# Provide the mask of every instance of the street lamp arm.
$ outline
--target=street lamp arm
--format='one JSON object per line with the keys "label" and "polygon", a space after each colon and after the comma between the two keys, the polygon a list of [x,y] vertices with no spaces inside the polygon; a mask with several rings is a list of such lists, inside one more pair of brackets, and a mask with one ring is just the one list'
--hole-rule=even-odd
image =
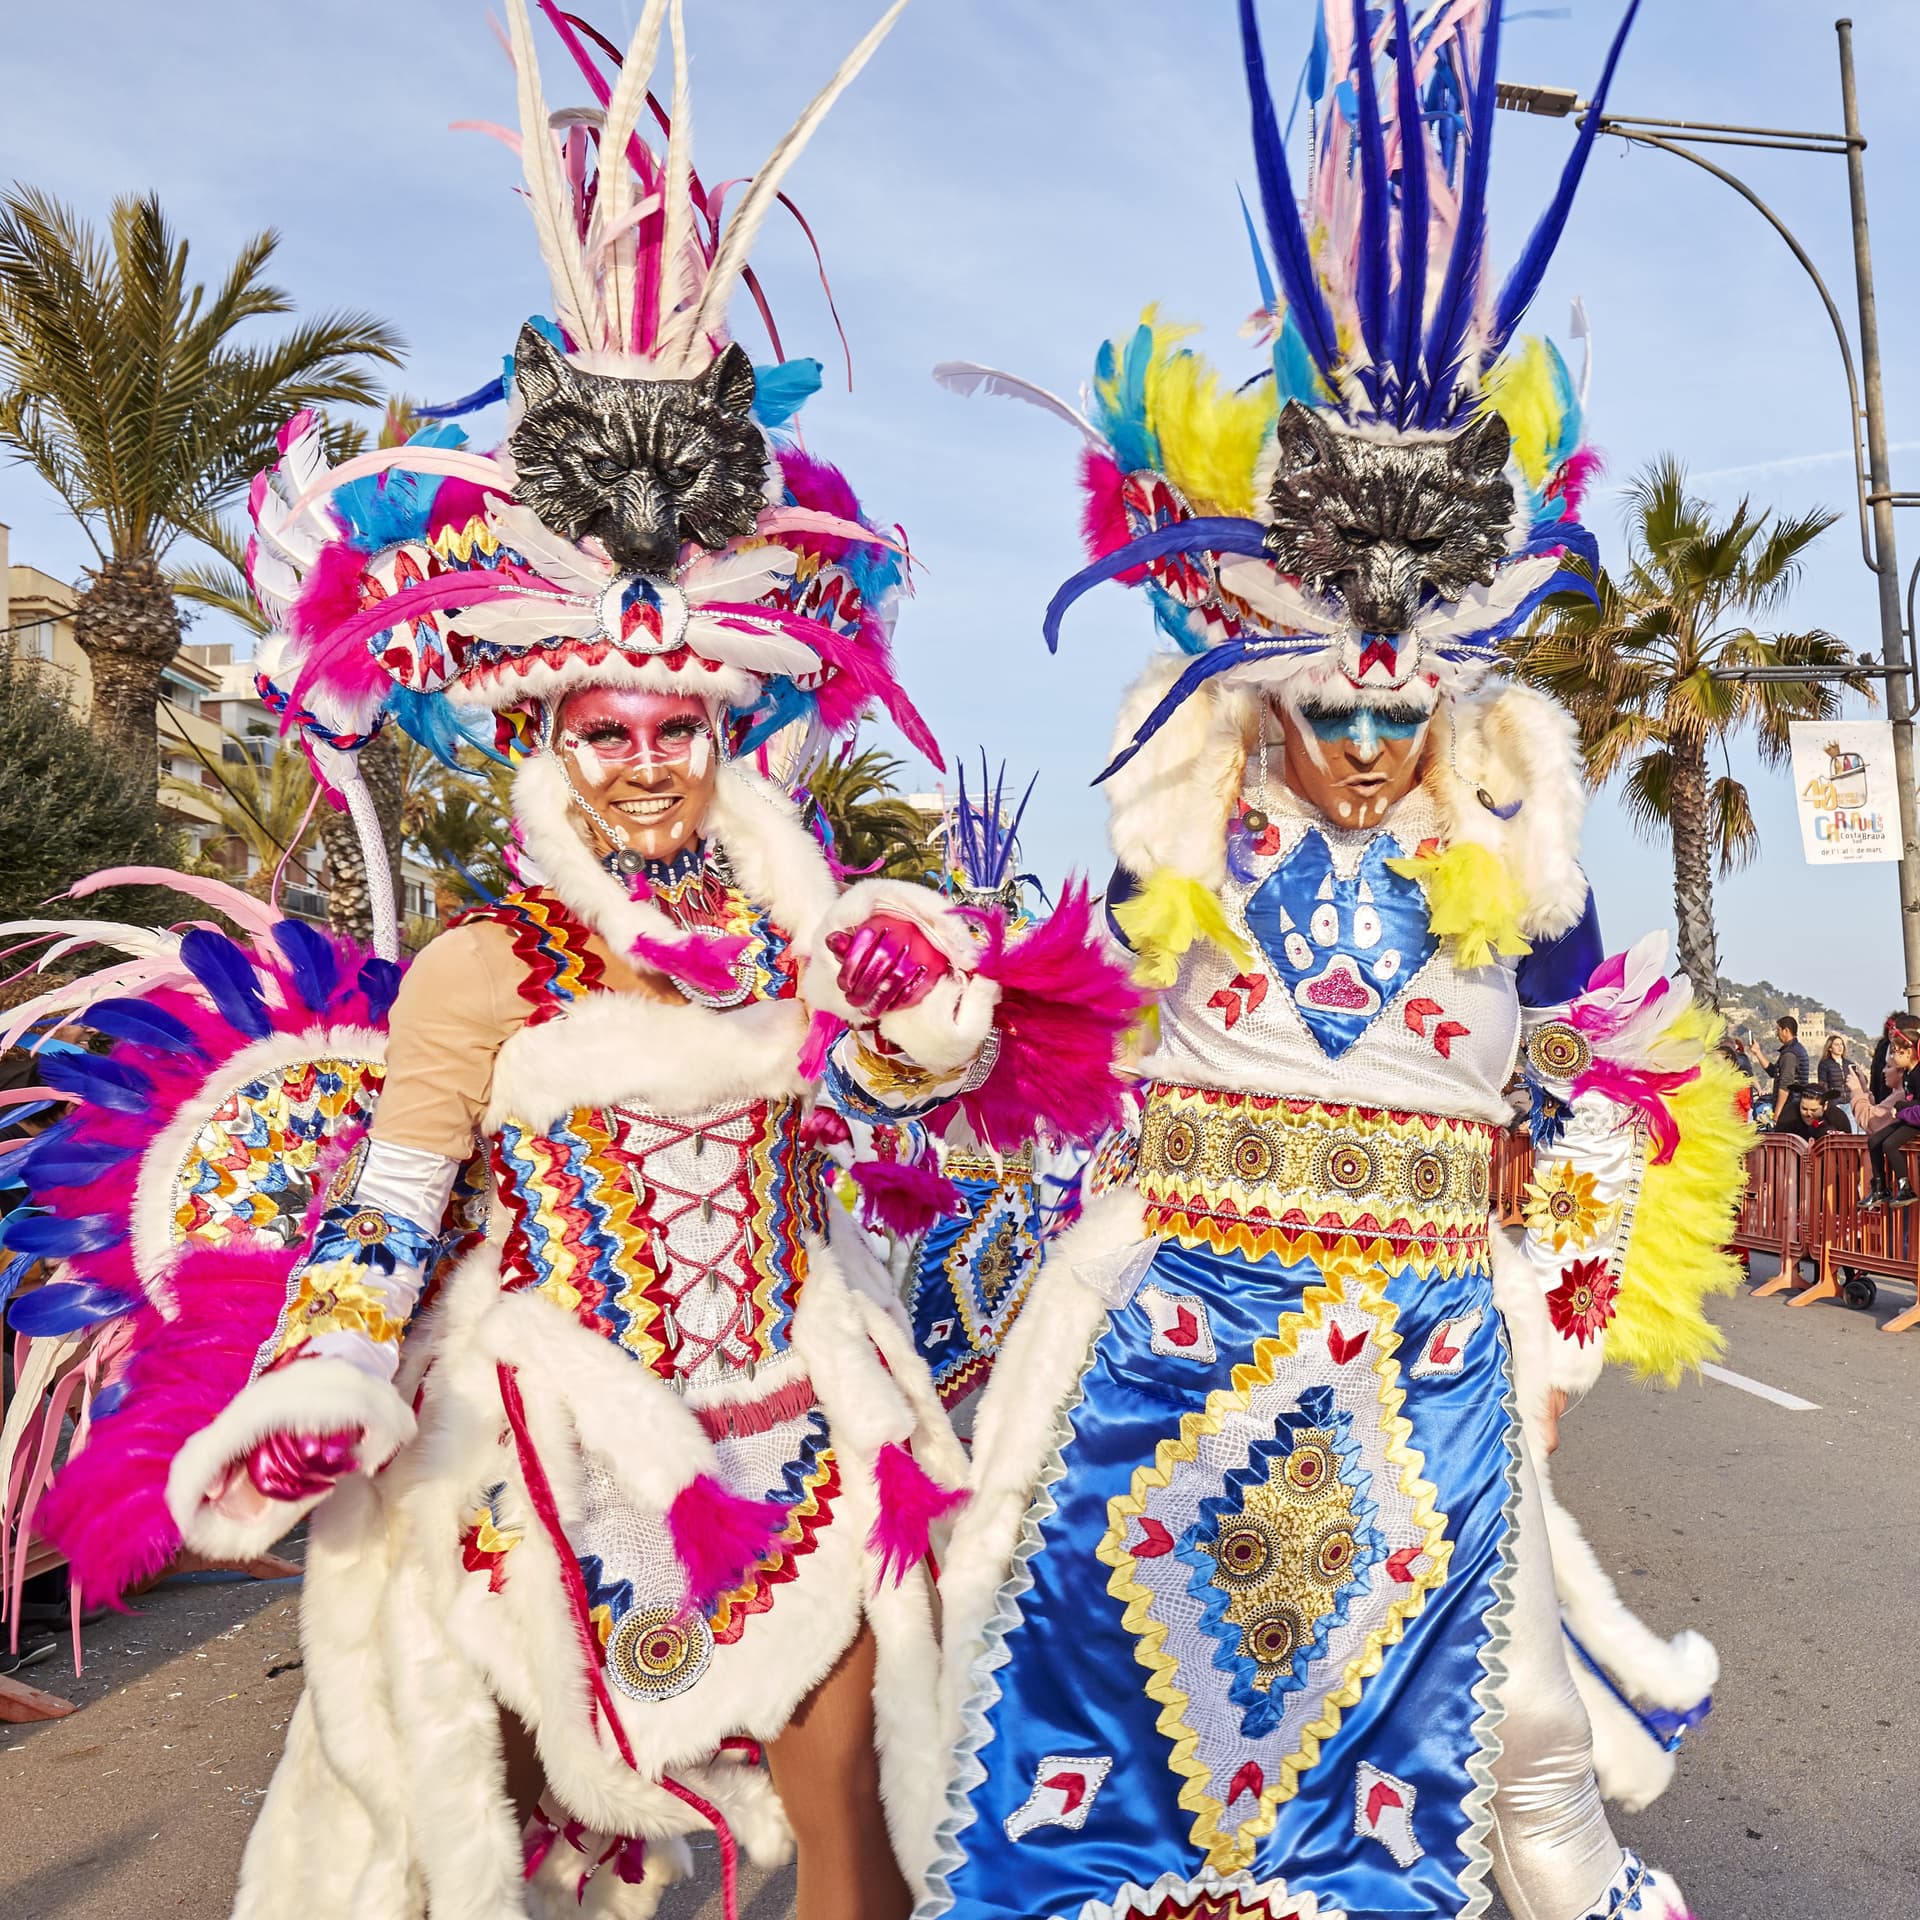
{"label": "street lamp arm", "polygon": [[1849,400],[1850,448],[1856,479],[1855,497],[1863,560],[1871,571],[1880,570],[1871,545],[1866,506],[1868,483],[1860,442],[1861,409],[1859,383],[1851,342],[1843,318],[1821,273],[1793,232],[1753,189],[1733,173],[1676,141],[1645,130],[1647,122],[1602,120],[1601,130],[1638,145],[1650,147],[1681,158],[1711,174],[1745,199],[1778,233],[1815,286],[1827,313],[1841,354]]}

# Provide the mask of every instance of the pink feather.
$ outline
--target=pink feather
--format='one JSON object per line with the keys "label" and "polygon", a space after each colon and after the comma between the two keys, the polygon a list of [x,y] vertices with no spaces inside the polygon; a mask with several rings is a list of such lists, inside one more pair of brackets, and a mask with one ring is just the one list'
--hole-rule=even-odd
{"label": "pink feather", "polygon": [[682,981],[701,993],[719,997],[737,991],[739,983],[732,968],[749,943],[744,936],[689,936],[677,939],[640,935],[633,941],[630,952],[639,963]]}
{"label": "pink feather", "polygon": [[[354,633],[351,624],[365,601],[368,553],[346,541],[333,541],[322,548],[288,613],[287,628],[303,645],[300,670],[292,690],[295,704],[306,704],[317,691],[323,698],[329,715],[358,710],[389,686],[388,676],[361,634]],[[295,722],[294,704],[290,704],[281,724],[283,732]]]}
{"label": "pink feather", "polygon": [[780,1503],[755,1501],[738,1496],[711,1475],[699,1475],[678,1493],[667,1512],[669,1535],[687,1580],[689,1610],[705,1613],[721,1595],[737,1584],[766,1552],[774,1535],[786,1524],[786,1510]]}
{"label": "pink feather", "polygon": [[841,1034],[847,1030],[847,1022],[828,1012],[816,1011],[810,1020],[808,1032],[798,1062],[801,1075],[808,1080],[818,1079],[824,1071],[829,1053]]}
{"label": "pink feather", "polygon": [[1605,471],[1605,457],[1598,449],[1583,445],[1570,455],[1561,468],[1557,480],[1557,491],[1564,500],[1569,514],[1578,514],[1588,487]]}
{"label": "pink feather", "polygon": [[965,1503],[965,1491],[942,1488],[919,1466],[906,1446],[891,1442],[882,1446],[873,1462],[878,1514],[868,1537],[868,1547],[879,1558],[878,1577],[883,1583],[890,1574],[894,1585],[899,1586],[909,1571],[929,1557],[931,1526]]}
{"label": "pink feather", "polygon": [[84,898],[108,888],[124,886],[163,886],[213,908],[246,932],[257,943],[269,937],[274,923],[281,917],[269,906],[229,883],[211,878],[189,875],[167,868],[136,866],[104,869],[72,884],[67,891],[69,898]]}
{"label": "pink feather", "polygon": [[[863,523],[859,500],[840,469],[797,448],[786,448],[779,455],[782,477],[797,506],[849,522]],[[839,560],[848,551],[849,541],[830,534],[824,534],[805,543],[827,560]]]}
{"label": "pink feather", "polygon": [[960,1214],[964,1203],[956,1185],[935,1169],[913,1163],[878,1159],[857,1161],[850,1171],[861,1192],[861,1220],[866,1227],[882,1226],[901,1236],[915,1236],[930,1229],[938,1219]]}
{"label": "pink feather", "polygon": [[[1087,448],[1082,456],[1082,484],[1085,496],[1082,513],[1082,528],[1089,556],[1096,560],[1126,545],[1132,537],[1121,499],[1122,473],[1112,457],[1099,449]],[[1129,574],[1129,581],[1139,575]]]}
{"label": "pink feather", "polygon": [[301,1250],[263,1239],[236,1240],[224,1246],[189,1248],[168,1279],[175,1315],[164,1321],[152,1306],[135,1315],[124,1402],[113,1414],[93,1420],[86,1444],[59,1472],[38,1510],[39,1529],[68,1556],[85,1603],[121,1606],[124,1593],[161,1572],[179,1548],[180,1537],[166,1502],[166,1482],[174,1458],[190,1437],[212,1422],[247,1384],[258,1348],[270,1337],[284,1305],[288,1278]]}
{"label": "pink feather", "polygon": [[1006,1152],[1044,1128],[1063,1139],[1090,1142],[1123,1117],[1123,1091],[1114,1066],[1125,1034],[1139,1016],[1143,1000],[1122,966],[1107,954],[1094,926],[1092,899],[1084,883],[1069,883],[1054,914],[1015,945],[1004,945],[1004,921],[996,914],[984,915],[991,939],[978,971],[1001,984],[1001,999],[994,1019],[1002,1040],[996,1065],[983,1086],[961,1097],[961,1106],[981,1139]]}

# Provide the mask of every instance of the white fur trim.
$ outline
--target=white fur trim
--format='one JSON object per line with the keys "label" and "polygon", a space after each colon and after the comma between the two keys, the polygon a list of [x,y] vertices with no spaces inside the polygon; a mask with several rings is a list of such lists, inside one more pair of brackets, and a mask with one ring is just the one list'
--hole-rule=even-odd
{"label": "white fur trim", "polygon": [[1643,1903],[1647,1907],[1646,1920],[1693,1920],[1693,1912],[1673,1877],[1659,1870],[1650,1870]]}
{"label": "white fur trim", "polygon": [[207,1493],[230,1464],[242,1458],[256,1443],[274,1433],[329,1433],[359,1429],[358,1471],[374,1474],[414,1435],[414,1416],[391,1386],[340,1360],[316,1356],[259,1376],[181,1448],[168,1474],[168,1507],[186,1545],[208,1557],[242,1560],[263,1555],[318,1503],[318,1498],[295,1502],[267,1502],[257,1518],[231,1519],[207,1505]]}
{"label": "white fur trim", "polygon": [[[1587,797],[1574,720],[1557,702],[1536,689],[1509,682],[1441,705],[1435,767],[1427,783],[1440,799],[1451,838],[1482,843],[1502,858],[1527,902],[1521,925],[1530,938],[1552,938],[1578,923],[1589,889],[1579,863],[1579,846]],[[1501,805],[1523,802],[1511,821],[1502,821],[1478,801],[1479,789]]]}
{"label": "white fur trim", "polygon": [[[1531,938],[1553,938],[1578,922],[1589,892],[1577,857],[1586,796],[1573,720],[1556,702],[1532,688],[1506,683],[1482,692],[1441,700],[1435,715],[1432,761],[1424,780],[1439,809],[1449,838],[1484,844],[1507,864],[1526,902],[1521,926]],[[1111,846],[1122,865],[1139,879],[1164,866],[1216,889],[1224,880],[1225,826],[1242,782],[1246,755],[1259,730],[1258,695],[1247,688],[1214,682],[1183,703],[1127,766],[1108,780]],[[1162,656],[1151,661],[1123,704],[1115,735],[1116,749],[1125,743],[1188,663],[1183,657]],[[1513,819],[1503,821],[1478,801],[1482,789],[1499,805],[1522,801]]]}
{"label": "white fur trim", "polygon": [[[1224,825],[1243,778],[1246,754],[1257,719],[1250,696],[1212,682],[1181,705],[1128,764],[1108,780],[1110,843],[1118,861],[1138,879],[1165,866],[1217,888],[1224,880]],[[1119,752],[1189,663],[1185,657],[1164,655],[1153,658],[1125,697],[1115,729],[1114,750]]]}
{"label": "white fur trim", "polygon": [[1536,1455],[1544,1451],[1544,1413],[1550,1390],[1564,1391],[1570,1406],[1581,1400],[1596,1382],[1604,1366],[1603,1344],[1597,1340],[1584,1345],[1562,1337],[1552,1324],[1540,1269],[1528,1256],[1515,1232],[1489,1221],[1489,1238],[1496,1304],[1507,1321],[1514,1352],[1514,1370],[1519,1403]]}
{"label": "white fur trim", "polygon": [[727,1103],[798,1096],[805,1088],[796,1061],[806,1035],[806,1012],[798,1001],[758,1001],[723,1011],[651,1000],[633,992],[586,995],[553,1020],[520,1028],[504,1043],[496,1057],[483,1128],[492,1133],[508,1118],[538,1128],[579,1107],[631,1104],[668,1116],[696,1115]]}
{"label": "white fur trim", "polygon": [[[529,755],[515,774],[512,805],[530,856],[555,892],[619,955],[629,959],[636,937],[677,942],[690,936],[657,907],[630,899],[625,886],[603,867],[577,827],[564,769],[554,753]],[[720,767],[706,825],[712,838],[725,850],[748,896],[769,909],[782,930],[803,939],[831,904],[833,885],[822,851],[765,784],[733,765]]]}
{"label": "white fur trim", "polygon": [[710,815],[711,831],[727,853],[739,882],[750,897],[769,906],[777,922],[803,951],[811,944],[816,929],[833,909],[838,891],[821,848],[801,822],[790,799],[745,765],[730,761],[719,770]]}
{"label": "white fur trim", "polygon": [[165,1271],[179,1247],[173,1231],[174,1185],[194,1140],[233,1091],[251,1081],[315,1059],[336,1058],[383,1063],[388,1051],[385,1031],[353,1026],[318,1026],[297,1033],[275,1033],[248,1046],[217,1065],[197,1094],[178,1110],[141,1157],[130,1226],[134,1263],[150,1299],[166,1309]]}
{"label": "white fur trim", "polygon": [[1676,1771],[1677,1757],[1651,1738],[1639,1721],[1580,1660],[1569,1652],[1569,1669],[1591,1730],[1593,1771],[1605,1799],[1629,1813],[1641,1812],[1665,1791]]}
{"label": "white fur trim", "polygon": [[920,1002],[883,1015],[877,1023],[879,1034],[924,1070],[943,1076],[958,1072],[977,1059],[992,1030],[1000,996],[999,984],[983,976],[952,973],[939,980]]}

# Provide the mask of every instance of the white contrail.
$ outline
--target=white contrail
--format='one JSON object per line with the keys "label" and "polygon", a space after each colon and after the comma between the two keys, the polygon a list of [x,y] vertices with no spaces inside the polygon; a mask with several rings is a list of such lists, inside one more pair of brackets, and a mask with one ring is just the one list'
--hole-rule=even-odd
{"label": "white contrail", "polygon": [[[1791,456],[1718,469],[1690,472],[1687,476],[1689,483],[1702,483],[1758,475],[1776,474],[1847,462],[1852,458],[1850,450],[1841,449],[1803,455]],[[1920,440],[1890,443],[1889,452],[1896,453],[1920,450]]]}

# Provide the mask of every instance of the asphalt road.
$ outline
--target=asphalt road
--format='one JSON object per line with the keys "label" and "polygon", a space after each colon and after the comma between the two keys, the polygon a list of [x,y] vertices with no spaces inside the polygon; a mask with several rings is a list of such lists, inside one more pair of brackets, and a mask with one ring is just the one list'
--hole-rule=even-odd
{"label": "asphalt road", "polygon": [[[1920,1767],[1920,1693],[1910,1635],[1920,1595],[1919,1335],[1885,1340],[1873,1329],[1912,1300],[1891,1287],[1871,1314],[1740,1298],[1719,1304],[1731,1370],[1815,1405],[1800,1412],[1714,1379],[1666,1394],[1610,1377],[1568,1424],[1556,1482],[1633,1604],[1662,1632],[1696,1624],[1719,1643],[1724,1671],[1714,1715],[1690,1741],[1674,1786],[1650,1811],[1620,1824],[1624,1839],[1679,1876],[1702,1920],[1913,1920],[1920,1915],[1920,1820],[1912,1811]],[[265,1787],[300,1680],[292,1588],[200,1578],[156,1591],[136,1615],[90,1628],[85,1676],[42,1665],[28,1677],[86,1703],[72,1718],[32,1728],[0,1726],[0,1916],[7,1920],[139,1920],[148,1915],[224,1920],[251,1811]],[[791,1911],[791,1875],[748,1875],[741,1891],[748,1920],[780,1920]],[[664,1901],[661,1920],[719,1920],[712,1873]]]}

